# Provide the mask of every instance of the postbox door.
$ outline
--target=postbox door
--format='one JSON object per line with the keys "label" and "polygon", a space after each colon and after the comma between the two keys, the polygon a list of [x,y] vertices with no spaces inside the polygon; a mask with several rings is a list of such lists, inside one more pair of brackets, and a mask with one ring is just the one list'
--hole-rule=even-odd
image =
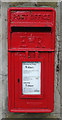
{"label": "postbox door", "polygon": [[[51,93],[47,92],[51,90],[50,89],[49,84],[50,82],[48,78],[49,70],[49,66],[48,62],[49,64],[48,60],[49,62],[49,56],[51,57],[48,53],[48,52],[45,54],[41,52],[37,53],[39,54],[39,58],[36,60],[34,59],[35,55],[34,55],[35,53],[34,52],[30,53],[32,52],[28,53],[33,55],[32,56],[31,60],[29,59],[24,60],[24,59],[26,55],[26,53],[20,52],[18,53],[17,51],[14,56],[15,70],[15,89],[14,87],[15,91],[15,108],[21,108],[28,109],[32,108],[32,109],[34,108],[41,109],[42,107],[47,108],[49,106],[50,102],[48,102],[50,99],[49,94]],[[22,81],[23,83],[22,78],[23,75],[22,74],[22,70],[23,64],[22,66],[23,62],[27,63],[25,62],[29,63],[29,61],[32,62],[36,62],[34,63],[39,62],[37,63],[41,62],[41,66],[40,65],[41,69],[41,72],[40,85],[41,83],[40,87],[41,85],[40,90],[40,94],[35,94],[34,92],[34,95],[32,91],[31,93],[33,94],[29,94],[27,93],[23,95],[23,88],[22,84],[23,86]],[[28,85],[30,84],[26,82]],[[34,84],[32,83],[31,83],[32,85]],[[29,92],[29,91],[30,90],[26,91]],[[45,79],[46,76],[46,81]],[[29,83],[29,78],[28,81]],[[41,61],[40,60],[41,57]],[[52,65],[51,63],[50,65]],[[22,94],[21,92],[22,90]],[[33,80],[34,82],[34,79]]]}

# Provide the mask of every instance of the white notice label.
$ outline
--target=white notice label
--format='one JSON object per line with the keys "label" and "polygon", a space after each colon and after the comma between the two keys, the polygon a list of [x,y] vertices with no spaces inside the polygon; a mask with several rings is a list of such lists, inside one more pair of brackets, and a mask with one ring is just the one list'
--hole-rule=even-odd
{"label": "white notice label", "polygon": [[22,62],[22,94],[28,95],[26,94],[30,95],[35,94],[33,95],[41,94],[41,62]]}

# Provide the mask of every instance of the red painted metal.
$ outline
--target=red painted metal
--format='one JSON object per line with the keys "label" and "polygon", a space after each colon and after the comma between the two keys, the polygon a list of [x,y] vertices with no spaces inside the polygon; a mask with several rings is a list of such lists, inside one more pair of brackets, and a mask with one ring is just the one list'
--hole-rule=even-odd
{"label": "red painted metal", "polygon": [[[10,112],[16,112],[27,113],[25,112],[32,113],[48,113],[53,111],[54,105],[54,65],[55,47],[55,10],[52,8],[48,8],[28,7],[22,8],[9,8],[8,13],[8,102],[9,100],[8,107]],[[22,92],[22,62],[41,62],[41,94],[39,95],[23,95]],[[19,79],[20,81],[18,82],[17,80]]]}

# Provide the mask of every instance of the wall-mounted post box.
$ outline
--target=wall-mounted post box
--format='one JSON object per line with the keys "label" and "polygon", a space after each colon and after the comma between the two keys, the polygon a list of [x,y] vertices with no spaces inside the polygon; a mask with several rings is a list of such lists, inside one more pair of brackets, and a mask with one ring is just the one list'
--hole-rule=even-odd
{"label": "wall-mounted post box", "polygon": [[21,8],[10,8],[8,11],[8,93],[9,107],[9,111],[12,112],[20,112],[37,113],[41,113],[43,112],[48,113],[53,111],[54,103],[54,63],[55,45],[55,10],[52,8],[26,8],[28,7],[24,8],[25,7]]}

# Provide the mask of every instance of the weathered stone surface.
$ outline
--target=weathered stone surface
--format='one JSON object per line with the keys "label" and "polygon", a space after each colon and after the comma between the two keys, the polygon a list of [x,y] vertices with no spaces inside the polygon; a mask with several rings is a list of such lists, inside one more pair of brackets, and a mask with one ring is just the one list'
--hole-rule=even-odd
{"label": "weathered stone surface", "polygon": [[60,115],[62,120],[62,2],[60,2],[60,98],[61,96],[60,103],[61,105],[60,110]]}
{"label": "weathered stone surface", "polygon": [[12,1],[8,0],[0,0],[3,2],[58,2],[58,0],[51,0],[53,1],[49,0],[29,0],[31,1],[27,0],[13,0],[15,1],[11,0]]}
{"label": "weathered stone surface", "polygon": [[57,2],[52,2],[46,1],[48,2],[37,2],[37,4],[35,5],[40,6],[47,6],[50,7],[48,6],[53,7],[57,7]]}

